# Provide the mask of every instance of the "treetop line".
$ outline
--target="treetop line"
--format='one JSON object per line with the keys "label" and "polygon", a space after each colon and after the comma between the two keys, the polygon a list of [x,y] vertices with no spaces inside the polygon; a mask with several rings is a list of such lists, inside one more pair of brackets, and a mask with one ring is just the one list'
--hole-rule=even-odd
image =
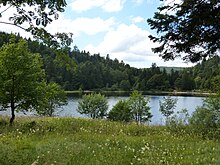
{"label": "treetop line", "polygon": [[[154,14],[153,18],[149,18],[147,21],[151,28],[156,31],[158,35],[149,35],[150,39],[154,42],[157,42],[161,45],[152,49],[154,53],[158,53],[165,60],[173,60],[178,57],[180,57],[186,61],[196,62],[209,56],[212,56],[219,53],[220,43],[220,5],[218,0],[184,0],[179,3],[171,3],[158,7],[158,11]],[[72,33],[58,33],[53,35],[47,32],[43,27],[46,27],[48,23],[52,22],[54,19],[58,19],[60,11],[62,13],[67,5],[66,0],[2,0],[0,3],[0,7],[4,6],[7,7],[0,12],[0,19],[9,8],[13,7],[17,9],[13,16],[9,16],[9,22],[0,22],[17,26],[24,29],[32,34],[36,38],[42,40],[47,46],[55,48],[62,48],[68,46],[72,43]],[[29,23],[29,27],[25,29],[22,25],[25,23]],[[29,6],[33,8],[26,9],[25,6]]]}

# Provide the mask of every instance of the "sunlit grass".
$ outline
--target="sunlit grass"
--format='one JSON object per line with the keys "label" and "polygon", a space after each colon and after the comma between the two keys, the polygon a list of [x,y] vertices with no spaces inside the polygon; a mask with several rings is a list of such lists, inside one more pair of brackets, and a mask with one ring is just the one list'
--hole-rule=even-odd
{"label": "sunlit grass", "polygon": [[131,124],[126,124],[101,120],[97,120],[69,118],[18,118],[11,128],[1,117],[0,122],[0,165],[40,164],[38,165],[45,164],[71,164],[112,164],[168,164],[220,164],[220,159],[219,155],[220,151],[220,144],[218,140],[209,140],[200,138],[192,134],[183,132],[177,134],[172,133],[164,126],[150,126]]}

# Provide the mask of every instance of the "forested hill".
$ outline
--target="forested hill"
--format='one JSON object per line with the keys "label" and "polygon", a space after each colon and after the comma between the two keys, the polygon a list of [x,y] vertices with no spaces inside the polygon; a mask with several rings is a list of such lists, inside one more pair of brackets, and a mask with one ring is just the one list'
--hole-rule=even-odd
{"label": "forested hill", "polygon": [[[150,68],[141,69],[133,68],[123,62],[116,59],[113,60],[109,58],[109,54],[102,58],[99,54],[92,55],[88,52],[84,51],[79,51],[76,45],[73,50],[66,48],[66,54],[61,54],[56,51],[51,49],[36,41],[32,41],[28,38],[29,49],[34,53],[40,53],[43,59],[44,67],[48,81],[53,81],[59,83],[66,90],[76,90],[80,89],[87,90],[130,90],[135,89],[144,91],[153,90],[181,90],[181,91],[198,89],[207,90],[211,89],[212,85],[211,85],[216,76],[220,76],[220,57],[215,56],[211,59],[204,61],[192,68],[159,68],[154,62]],[[4,42],[8,42],[11,34],[1,32],[0,35],[0,46],[2,46]]]}

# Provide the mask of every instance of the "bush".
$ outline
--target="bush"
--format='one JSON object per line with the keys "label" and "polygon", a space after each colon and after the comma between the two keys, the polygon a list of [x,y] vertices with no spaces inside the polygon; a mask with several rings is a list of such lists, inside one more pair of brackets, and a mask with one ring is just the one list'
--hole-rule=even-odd
{"label": "bush", "polygon": [[129,110],[128,102],[125,100],[120,100],[112,109],[109,113],[108,116],[109,119],[115,121],[119,121],[128,122],[132,120],[132,114],[130,108]]}
{"label": "bush", "polygon": [[67,97],[65,92],[61,87],[61,86],[55,83],[48,83],[44,88],[44,99],[40,102],[39,103],[39,107],[37,108],[37,112],[39,115],[48,116],[54,116],[55,114],[54,115],[55,110],[56,110],[67,104]]}
{"label": "bush", "polygon": [[220,124],[220,116],[219,112],[217,112],[213,110],[207,109],[206,107],[202,106],[203,107],[198,107],[194,113],[193,113],[191,118],[189,120],[190,124],[195,132],[203,135],[204,136],[210,136],[210,132],[213,136],[213,133],[218,133],[215,131],[217,131]]}
{"label": "bush", "polygon": [[99,92],[99,94],[94,94],[84,95],[81,101],[79,101],[77,111],[82,114],[86,114],[90,116],[90,117],[94,119],[97,118],[104,118],[104,116],[106,116],[108,108],[108,104],[107,99],[103,94],[102,96]]}
{"label": "bush", "polygon": [[176,97],[175,99],[171,98],[171,96],[166,96],[168,97],[163,97],[163,101],[159,101],[159,106],[160,106],[159,110],[163,116],[164,115],[166,118],[166,122],[168,122],[169,118],[173,113],[174,115],[174,110],[176,106],[177,101]]}
{"label": "bush", "polygon": [[146,101],[143,95],[137,91],[136,90],[134,91],[133,92],[129,98],[128,103],[130,109],[133,116],[133,118],[136,122],[140,124],[140,123],[150,121],[150,119],[152,116],[152,114],[150,112],[150,108],[147,104],[149,103],[149,97]]}
{"label": "bush", "polygon": [[187,109],[181,109],[183,110],[177,111],[177,114],[173,115],[172,116],[167,118],[166,125],[169,131],[173,132],[174,133],[185,133],[185,132],[188,127],[189,114]]}
{"label": "bush", "polygon": [[190,124],[193,128],[193,130],[197,133],[201,133],[203,137],[204,136],[209,138],[213,138],[220,137],[219,133],[220,125],[220,89],[219,85],[220,81],[220,77],[217,76],[212,83],[213,87],[216,91],[216,94],[212,95],[211,94],[208,98],[204,99],[203,104],[202,106],[197,108],[190,119]]}

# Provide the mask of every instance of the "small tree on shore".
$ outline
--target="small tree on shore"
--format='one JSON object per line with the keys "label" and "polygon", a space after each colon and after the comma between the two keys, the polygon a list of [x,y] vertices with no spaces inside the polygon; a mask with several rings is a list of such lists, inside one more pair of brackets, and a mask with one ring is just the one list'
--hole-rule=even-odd
{"label": "small tree on shore", "polygon": [[168,97],[163,97],[163,101],[159,101],[159,106],[160,106],[159,110],[162,114],[163,115],[166,117],[166,121],[168,121],[168,119],[173,113],[174,115],[174,110],[176,106],[177,100],[177,98],[173,99],[175,98],[171,98],[171,96],[166,96]]}
{"label": "small tree on shore", "polygon": [[215,94],[211,95],[203,100],[203,105],[197,108],[193,113],[189,121],[191,125],[192,125],[196,132],[202,133],[203,135],[208,136],[211,134],[213,137],[214,135],[219,137],[220,119],[220,76],[216,76],[212,81],[212,84],[213,88],[216,92]]}
{"label": "small tree on shore", "polygon": [[132,120],[132,116],[133,116],[130,107],[129,109],[128,101],[126,100],[120,100],[112,109],[109,113],[108,116],[109,119],[115,121],[119,121],[128,122]]}
{"label": "small tree on shore", "polygon": [[60,108],[62,106],[67,104],[67,97],[65,92],[58,84],[54,83],[48,83],[50,84],[45,84],[44,91],[46,91],[42,94],[45,96],[42,96],[43,98],[39,104],[40,105],[39,108],[36,109],[37,113],[44,116],[53,116],[56,109]]}
{"label": "small tree on shore", "polygon": [[128,102],[129,106],[130,109],[133,116],[134,121],[135,121],[139,124],[143,122],[145,122],[149,121],[152,116],[152,114],[150,112],[150,108],[147,104],[149,103],[149,99],[145,100],[144,96],[142,94],[135,90],[134,92],[133,90],[133,92],[129,98]]}
{"label": "small tree on shore", "polygon": [[81,114],[85,114],[89,116],[93,119],[98,118],[103,118],[107,115],[108,105],[107,98],[99,93],[100,94],[94,94],[84,95],[81,101],[79,101],[77,111]]}

